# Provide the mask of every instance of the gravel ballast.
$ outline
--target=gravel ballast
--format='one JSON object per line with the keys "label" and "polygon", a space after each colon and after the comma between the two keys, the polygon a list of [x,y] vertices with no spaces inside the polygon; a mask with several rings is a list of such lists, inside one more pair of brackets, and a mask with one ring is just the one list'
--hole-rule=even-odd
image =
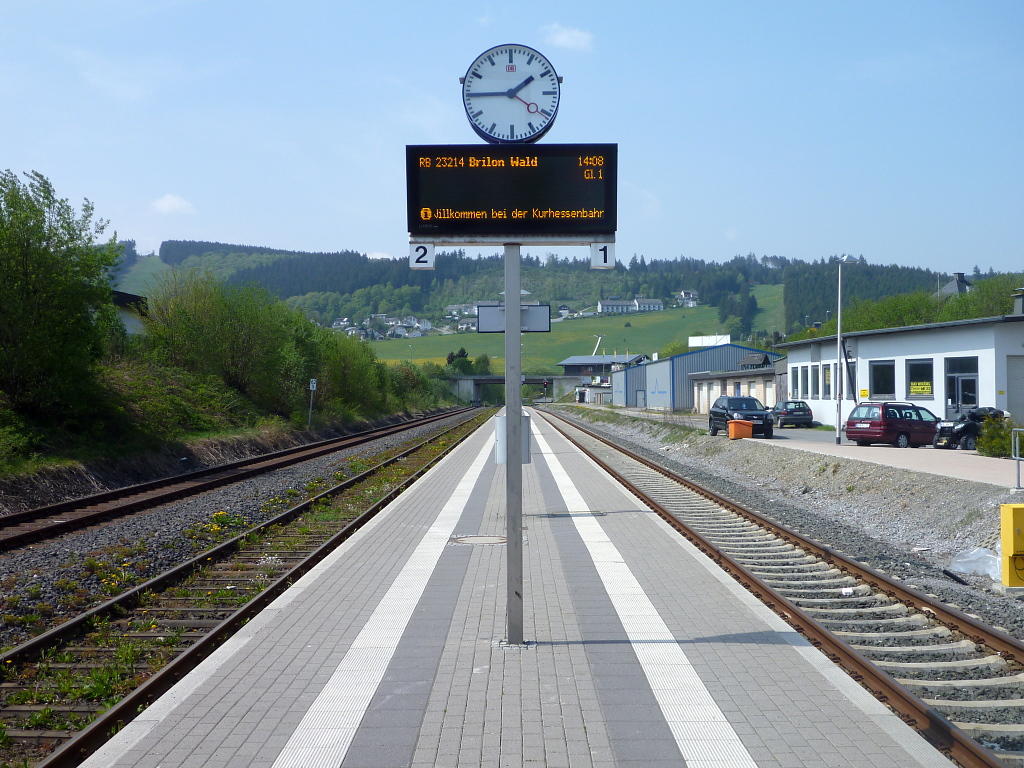
{"label": "gravel ballast", "polygon": [[[0,650],[25,642],[31,636],[23,626],[14,625],[5,618],[52,610],[51,624],[81,611],[60,605],[73,593],[70,584],[74,584],[83,604],[94,605],[106,600],[100,577],[89,573],[85,566],[87,558],[131,561],[130,572],[137,573],[142,562],[145,570],[138,576],[139,583],[192,558],[209,547],[183,535],[184,530],[210,522],[215,512],[223,511],[243,517],[254,526],[280,513],[264,509],[271,498],[294,497],[297,502],[305,497],[306,484],[331,478],[355,456],[365,459],[416,439],[422,439],[459,424],[466,416],[460,415],[295,465],[103,525],[67,534],[61,538],[0,555]],[[127,549],[136,550],[130,555],[121,554]],[[43,611],[37,611],[39,605],[47,606]]]}
{"label": "gravel ballast", "polygon": [[[1024,603],[992,593],[989,577],[963,576],[970,584],[961,586],[942,573],[955,553],[974,546],[993,546],[998,528],[1000,503],[1022,500],[1004,488],[785,448],[760,439],[731,441],[721,435],[714,437],[637,419],[619,419],[614,423],[584,424],[689,479],[900,579],[1024,640]],[[0,595],[17,597],[21,614],[36,602],[55,607],[54,618],[72,613],[58,607],[67,593],[56,586],[62,580],[76,582],[93,603],[104,599],[99,579],[83,572],[82,562],[91,555],[144,542],[147,578],[195,556],[195,543],[181,534],[184,529],[208,522],[218,510],[243,515],[254,525],[272,515],[262,510],[268,499],[303,490],[314,479],[331,477],[351,456],[371,454],[455,423],[457,416],[440,424],[420,427],[404,435],[304,463],[97,528],[69,534],[57,540],[0,556]],[[9,647],[28,639],[24,628],[0,624],[0,647]]]}
{"label": "gravel ballast", "polygon": [[[1007,488],[784,447],[761,438],[733,440],[646,419],[613,416],[614,421],[591,422],[574,418],[580,424],[694,482],[915,587],[1024,640],[1024,602],[991,592],[994,582],[986,576],[957,574],[970,583],[961,586],[944,574],[955,554],[976,546],[994,547],[998,537],[1000,503],[1021,503],[1024,499]],[[557,408],[558,413],[568,417],[579,409]]]}

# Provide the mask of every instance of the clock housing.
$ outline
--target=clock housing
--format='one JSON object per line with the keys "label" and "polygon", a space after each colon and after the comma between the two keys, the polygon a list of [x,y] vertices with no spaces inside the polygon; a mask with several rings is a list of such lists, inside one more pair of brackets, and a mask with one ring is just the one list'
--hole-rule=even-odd
{"label": "clock housing", "polygon": [[463,80],[463,101],[467,117],[474,131],[487,142],[497,144],[522,144],[535,142],[549,131],[557,114],[560,97],[560,80],[550,62],[536,50],[524,45],[508,44],[493,47],[481,54],[470,66]]}

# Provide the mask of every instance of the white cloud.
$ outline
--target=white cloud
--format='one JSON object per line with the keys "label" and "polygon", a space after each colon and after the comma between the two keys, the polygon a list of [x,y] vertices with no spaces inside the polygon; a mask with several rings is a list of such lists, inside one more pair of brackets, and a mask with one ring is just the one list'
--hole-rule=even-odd
{"label": "white cloud", "polygon": [[150,205],[150,209],[154,212],[161,215],[188,214],[196,213],[193,205],[182,197],[172,194],[167,194],[155,200]]}
{"label": "white cloud", "polygon": [[580,51],[588,51],[592,48],[593,36],[590,32],[563,26],[557,22],[544,27],[541,31],[546,36],[546,42],[557,47]]}
{"label": "white cloud", "polygon": [[371,259],[389,259],[393,258],[390,253],[380,252],[367,252],[367,257]]}
{"label": "white cloud", "polygon": [[737,229],[733,228],[729,228],[724,232],[724,236],[726,240],[732,241],[736,241],[739,237],[739,233]]}

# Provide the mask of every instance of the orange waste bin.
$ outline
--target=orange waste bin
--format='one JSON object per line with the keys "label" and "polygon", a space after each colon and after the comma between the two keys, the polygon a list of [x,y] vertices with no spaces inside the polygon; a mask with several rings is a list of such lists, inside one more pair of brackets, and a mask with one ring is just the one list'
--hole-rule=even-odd
{"label": "orange waste bin", "polygon": [[752,438],[752,433],[753,422],[744,420],[730,420],[728,423],[728,431],[729,439]]}

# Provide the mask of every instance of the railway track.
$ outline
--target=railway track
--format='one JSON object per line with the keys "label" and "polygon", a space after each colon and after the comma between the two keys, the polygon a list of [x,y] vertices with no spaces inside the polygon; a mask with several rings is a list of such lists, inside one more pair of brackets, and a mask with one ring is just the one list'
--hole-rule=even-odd
{"label": "railway track", "polygon": [[543,414],[561,432],[745,586],[951,758],[965,766],[1024,766],[1024,644],[1011,636],[816,541],[696,485],[547,410]]}
{"label": "railway track", "polygon": [[409,429],[467,412],[472,409],[460,409],[410,420],[380,428],[304,445],[157,480],[125,487],[26,511],[0,516],[0,552],[8,551],[85,527],[140,511],[295,464],[343,449],[355,447]]}
{"label": "railway track", "polygon": [[388,451],[376,465],[332,487],[321,488],[256,528],[239,530],[227,512],[209,524],[225,540],[213,548],[0,656],[0,765],[72,768],[101,746],[116,731],[166,691],[241,627],[357,530],[489,417],[475,409],[460,424],[402,450]]}

